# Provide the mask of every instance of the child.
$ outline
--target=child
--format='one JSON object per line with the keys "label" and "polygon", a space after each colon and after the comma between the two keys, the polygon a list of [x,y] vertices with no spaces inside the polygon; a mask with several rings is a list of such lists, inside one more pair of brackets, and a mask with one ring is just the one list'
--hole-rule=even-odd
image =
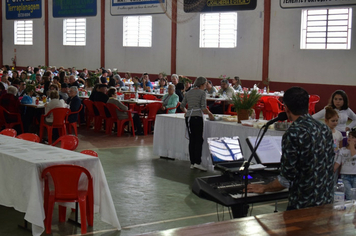
{"label": "child", "polygon": [[[354,112],[349,108],[348,98],[345,92],[341,90],[336,90],[332,95],[330,100],[329,105],[330,106],[337,111],[339,117],[339,121],[337,126],[335,128],[342,133],[344,138],[343,142],[343,146],[347,146],[347,142],[346,131],[348,131],[355,126],[356,126],[356,116]],[[315,119],[322,119],[325,115],[325,109],[324,109],[313,115],[314,120]],[[348,125],[346,125],[347,122],[349,118],[353,121]]]}
{"label": "child", "polygon": [[331,129],[333,137],[334,143],[334,151],[336,156],[339,150],[343,145],[342,144],[343,137],[340,131],[336,130],[335,128],[338,124],[339,117],[337,112],[330,106],[326,106],[328,107],[325,107],[325,124]]}
{"label": "child", "polygon": [[341,164],[341,172],[340,170],[341,175],[345,188],[346,199],[351,201],[351,188],[355,188],[356,186],[356,129],[352,129],[349,133],[348,140],[347,138],[348,146],[346,147],[341,148],[338,154],[337,159],[334,165],[334,172],[336,172],[340,166]]}

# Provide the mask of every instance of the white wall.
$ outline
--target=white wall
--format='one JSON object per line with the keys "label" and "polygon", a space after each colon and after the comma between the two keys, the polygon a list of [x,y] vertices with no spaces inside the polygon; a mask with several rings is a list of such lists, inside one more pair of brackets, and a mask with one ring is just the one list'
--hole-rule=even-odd
{"label": "white wall", "polygon": [[100,67],[100,16],[100,1],[97,1],[97,15],[93,17],[87,17],[86,20],[87,27],[86,38],[86,46],[63,46],[63,18],[53,18],[52,7],[53,1],[49,1],[49,65],[62,66],[66,68],[74,66],[79,69],[87,68],[93,70]]}
{"label": "white wall", "polygon": [[285,82],[311,83],[324,84],[355,85],[356,65],[355,67],[356,55],[356,8],[353,8],[353,14],[352,39],[351,50],[300,50],[300,43],[301,19],[301,9],[281,9],[278,2],[272,0],[271,21],[270,53],[269,68],[269,76],[272,81]]}
{"label": "white wall", "polygon": [[17,65],[22,66],[36,66],[45,64],[45,54],[44,47],[45,43],[44,24],[44,10],[42,6],[42,18],[38,19],[33,19],[33,27],[34,31],[33,38],[33,46],[14,45],[14,20],[6,20],[6,9],[5,5],[6,1],[1,1],[1,4],[3,4],[1,17],[3,22],[3,65],[12,65],[12,61],[11,58],[14,58],[14,49],[16,48]]}
{"label": "white wall", "polygon": [[184,75],[195,76],[218,77],[225,74],[231,77],[238,75],[243,80],[260,80],[262,77],[262,62],[263,22],[263,5],[262,1],[258,1],[257,8],[252,11],[238,11],[238,23],[237,44],[237,48],[219,49],[199,48],[199,37],[200,19],[199,14],[193,19],[184,24],[178,24],[177,31],[177,72]]}
{"label": "white wall", "polygon": [[110,8],[109,6],[105,8],[106,14],[106,40],[105,38],[106,52],[105,63],[107,68],[116,68],[120,71],[129,71],[139,73],[144,72],[157,74],[163,72],[170,74],[171,50],[171,21],[167,18],[165,14],[152,14],[152,47],[148,48],[144,47],[139,48],[133,47],[123,47],[123,16],[112,16],[110,13]]}

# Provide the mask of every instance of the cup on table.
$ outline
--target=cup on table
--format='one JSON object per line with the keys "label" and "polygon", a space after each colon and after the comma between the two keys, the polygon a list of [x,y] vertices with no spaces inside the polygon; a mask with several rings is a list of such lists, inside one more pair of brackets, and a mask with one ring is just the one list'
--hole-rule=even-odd
{"label": "cup on table", "polygon": [[37,101],[36,97],[32,97],[32,103],[35,104],[36,104],[36,99]]}
{"label": "cup on table", "polygon": [[350,194],[351,196],[350,197],[353,203],[355,203],[356,199],[356,188],[351,188],[350,190]]}

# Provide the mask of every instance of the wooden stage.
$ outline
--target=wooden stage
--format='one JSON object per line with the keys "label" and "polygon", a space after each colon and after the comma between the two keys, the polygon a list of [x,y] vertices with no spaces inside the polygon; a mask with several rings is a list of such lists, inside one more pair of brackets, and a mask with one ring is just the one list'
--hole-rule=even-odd
{"label": "wooden stage", "polygon": [[173,236],[202,236],[247,235],[256,235],[260,236],[267,235],[286,235],[290,236],[325,235],[338,235],[342,236],[351,235],[356,235],[356,219],[355,208],[351,208],[354,210],[339,211],[333,210],[333,205],[324,205],[324,206],[274,213],[242,218],[226,221],[199,225],[188,227],[173,229],[145,234],[149,236],[164,236],[168,235]]}

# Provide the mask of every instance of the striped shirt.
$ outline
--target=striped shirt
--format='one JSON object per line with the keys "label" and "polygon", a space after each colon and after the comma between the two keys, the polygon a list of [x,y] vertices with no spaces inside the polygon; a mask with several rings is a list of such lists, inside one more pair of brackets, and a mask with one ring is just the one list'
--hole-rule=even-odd
{"label": "striped shirt", "polygon": [[201,110],[206,109],[207,105],[206,104],[206,93],[204,90],[198,89],[195,88],[186,93],[181,104],[181,109],[185,108],[187,103],[188,105],[188,110],[186,114],[186,116],[202,116],[202,114]]}

